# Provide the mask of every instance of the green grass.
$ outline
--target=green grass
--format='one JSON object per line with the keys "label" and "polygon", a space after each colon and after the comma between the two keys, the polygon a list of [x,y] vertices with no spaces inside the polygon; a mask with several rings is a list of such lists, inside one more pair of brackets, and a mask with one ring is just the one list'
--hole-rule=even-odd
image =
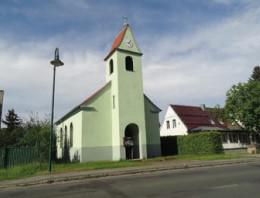
{"label": "green grass", "polygon": [[37,175],[39,173],[44,173],[45,170],[47,170],[47,165],[35,164],[30,164],[26,165],[23,165],[14,167],[7,169],[0,169],[0,180],[18,179],[21,178],[33,176]]}
{"label": "green grass", "polygon": [[121,161],[115,162],[107,161],[95,162],[81,163],[77,163],[59,164],[55,164],[53,168],[54,172],[57,173],[64,172],[90,170],[107,169],[120,168],[127,167],[144,166],[150,164],[152,164],[147,160],[138,160],[136,161]]}
{"label": "green grass", "polygon": [[[146,160],[126,161],[111,162],[111,161],[94,162],[82,163],[77,163],[57,164],[53,164],[53,173],[64,173],[69,172],[93,170],[104,169],[110,169],[128,167],[133,167],[151,165],[154,163],[162,163],[167,160],[178,161],[182,160],[186,161],[195,160],[219,160],[236,159],[241,158],[245,155],[238,153],[227,153],[223,154],[199,155],[179,155],[175,156],[159,157]],[[8,169],[0,169],[0,180],[16,179],[34,176],[40,175],[44,175],[48,174],[48,163],[43,164],[35,163],[37,164],[32,164],[13,167]]]}
{"label": "green grass", "polygon": [[242,158],[242,155],[238,153],[228,153],[226,154],[216,154],[200,155],[182,155],[176,156],[176,158],[174,159],[181,160],[222,160],[235,159]]}

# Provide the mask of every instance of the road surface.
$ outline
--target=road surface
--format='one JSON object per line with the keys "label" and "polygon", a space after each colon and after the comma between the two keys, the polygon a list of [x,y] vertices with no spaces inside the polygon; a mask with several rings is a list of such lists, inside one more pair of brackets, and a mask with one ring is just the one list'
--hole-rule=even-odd
{"label": "road surface", "polygon": [[84,198],[88,197],[93,198],[112,198],[147,197],[152,198],[159,197],[166,198],[170,197],[175,198],[181,197],[182,198],[206,198],[229,198],[233,197],[240,198],[260,198],[260,162],[247,164],[204,168],[158,172],[157,172],[128,176],[121,176],[105,178],[93,179],[75,182],[46,185],[12,189],[4,189],[0,190],[0,197],[3,198],[54,198]]}

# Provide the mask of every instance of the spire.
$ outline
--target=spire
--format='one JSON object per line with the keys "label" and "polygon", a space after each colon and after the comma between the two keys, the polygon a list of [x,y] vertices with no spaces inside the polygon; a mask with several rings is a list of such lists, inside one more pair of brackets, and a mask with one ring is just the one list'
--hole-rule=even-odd
{"label": "spire", "polygon": [[119,47],[122,42],[125,35],[126,31],[129,26],[130,25],[126,24],[116,37],[117,38],[115,38],[109,53],[108,54],[105,58],[104,60],[107,60],[110,55]]}
{"label": "spire", "polygon": [[124,21],[124,25],[122,29],[115,38],[111,48],[108,54],[104,59],[106,61],[116,50],[131,51],[132,53],[136,53],[140,55],[142,55],[142,54],[136,42],[130,27],[127,20],[127,17],[123,17]]}

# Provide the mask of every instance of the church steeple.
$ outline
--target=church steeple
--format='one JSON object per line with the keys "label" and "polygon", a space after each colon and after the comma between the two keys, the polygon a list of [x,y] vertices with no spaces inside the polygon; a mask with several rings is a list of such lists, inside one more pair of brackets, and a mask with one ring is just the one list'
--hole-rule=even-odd
{"label": "church steeple", "polygon": [[128,51],[138,55],[142,55],[142,53],[138,46],[131,29],[129,25],[130,24],[125,23],[122,29],[118,34],[115,39],[110,50],[108,54],[104,59],[106,61],[116,50],[123,51]]}
{"label": "church steeple", "polygon": [[[112,124],[112,133],[113,131],[112,139],[113,145],[118,145],[119,147],[123,147],[123,139],[132,132],[125,129],[133,123],[135,127],[139,132],[136,136],[135,140],[139,142],[138,148],[136,149],[140,151],[140,158],[146,158],[146,148],[141,145],[146,145],[146,130],[145,125],[143,84],[142,75],[142,54],[139,48],[129,25],[130,24],[125,24],[122,29],[116,37],[108,54],[105,58],[106,66],[106,83],[111,82],[111,93],[112,119],[114,121]],[[125,159],[124,152],[121,150],[115,149],[113,152],[113,159],[117,160],[121,159]]]}

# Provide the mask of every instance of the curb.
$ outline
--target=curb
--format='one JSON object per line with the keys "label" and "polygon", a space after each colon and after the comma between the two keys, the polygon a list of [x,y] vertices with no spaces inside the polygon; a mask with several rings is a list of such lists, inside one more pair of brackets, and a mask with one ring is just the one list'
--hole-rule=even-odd
{"label": "curb", "polygon": [[8,181],[4,184],[0,184],[0,189],[10,188],[15,187],[23,187],[39,185],[46,184],[59,183],[63,182],[76,181],[88,179],[99,178],[118,176],[132,175],[149,173],[153,172],[157,172],[175,170],[180,170],[196,168],[208,167],[212,167],[228,165],[237,164],[244,164],[256,162],[260,162],[260,159],[252,158],[247,159],[239,160],[223,160],[213,161],[186,163],[168,166],[146,167],[134,167],[130,169],[124,170],[119,170],[113,169],[109,170],[102,170],[94,172],[82,172],[77,175],[62,176],[56,175],[50,176],[46,176],[42,178],[36,179],[31,178],[31,181],[24,181],[20,183],[16,183],[16,181],[12,181],[8,182]]}

